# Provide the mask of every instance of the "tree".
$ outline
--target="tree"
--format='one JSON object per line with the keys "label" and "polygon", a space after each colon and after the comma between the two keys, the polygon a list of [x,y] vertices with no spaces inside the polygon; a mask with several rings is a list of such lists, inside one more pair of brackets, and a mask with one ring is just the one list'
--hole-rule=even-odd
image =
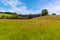
{"label": "tree", "polygon": [[41,13],[42,16],[48,15],[48,10],[47,9],[43,9]]}
{"label": "tree", "polygon": [[34,17],[32,16],[34,15],[30,14],[28,15],[28,19],[30,19]]}
{"label": "tree", "polygon": [[54,15],[56,15],[56,13],[51,14]]}

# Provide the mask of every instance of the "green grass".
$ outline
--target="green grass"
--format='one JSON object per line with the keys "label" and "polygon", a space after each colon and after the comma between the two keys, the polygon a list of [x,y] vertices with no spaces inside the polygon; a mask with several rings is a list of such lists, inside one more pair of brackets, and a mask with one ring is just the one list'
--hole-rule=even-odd
{"label": "green grass", "polygon": [[[0,40],[60,40],[60,20],[53,20],[51,19],[52,20],[48,19],[43,20],[43,19],[40,20],[41,17],[38,18],[40,19],[36,18],[29,20],[14,20],[10,19],[12,20],[6,19],[0,19]],[[43,17],[42,16],[42,18],[43,18]]]}
{"label": "green grass", "polygon": [[9,17],[13,15],[11,14],[6,14],[0,13],[0,16],[1,18],[4,14],[5,18],[7,15]]}

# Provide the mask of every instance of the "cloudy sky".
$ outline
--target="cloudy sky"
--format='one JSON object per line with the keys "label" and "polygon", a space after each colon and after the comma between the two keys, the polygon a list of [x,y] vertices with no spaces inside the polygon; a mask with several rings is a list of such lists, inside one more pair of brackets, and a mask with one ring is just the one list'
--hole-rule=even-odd
{"label": "cloudy sky", "polygon": [[5,12],[15,12],[21,14],[27,14],[32,13],[33,14],[37,13],[41,13],[42,8],[43,9],[47,9],[49,12],[49,14],[55,13],[60,14],[60,0],[0,0],[0,11]]}

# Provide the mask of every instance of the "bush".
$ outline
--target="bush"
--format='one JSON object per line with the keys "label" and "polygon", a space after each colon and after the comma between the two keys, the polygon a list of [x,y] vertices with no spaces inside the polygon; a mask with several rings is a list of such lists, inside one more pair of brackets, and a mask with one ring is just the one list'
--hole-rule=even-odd
{"label": "bush", "polygon": [[56,13],[51,14],[54,15],[56,15]]}
{"label": "bush", "polygon": [[43,9],[41,13],[42,16],[48,15],[48,10],[47,9]]}
{"label": "bush", "polygon": [[34,15],[30,14],[28,15],[28,19],[30,19],[34,17],[32,16]]}
{"label": "bush", "polygon": [[11,19],[17,19],[19,16],[16,14],[14,14],[14,15],[9,18]]}
{"label": "bush", "polygon": [[6,17],[3,15],[2,15],[1,19],[2,17],[2,19]]}

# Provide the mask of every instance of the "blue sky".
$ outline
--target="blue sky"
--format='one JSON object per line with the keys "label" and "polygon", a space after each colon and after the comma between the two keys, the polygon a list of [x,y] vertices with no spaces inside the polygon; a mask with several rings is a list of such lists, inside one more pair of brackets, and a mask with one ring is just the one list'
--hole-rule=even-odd
{"label": "blue sky", "polygon": [[26,14],[33,13],[31,14],[41,13],[42,8],[43,9],[47,9],[49,12],[49,14],[55,13],[59,14],[60,12],[60,0],[0,0],[0,11],[5,12],[15,12],[21,14]]}

